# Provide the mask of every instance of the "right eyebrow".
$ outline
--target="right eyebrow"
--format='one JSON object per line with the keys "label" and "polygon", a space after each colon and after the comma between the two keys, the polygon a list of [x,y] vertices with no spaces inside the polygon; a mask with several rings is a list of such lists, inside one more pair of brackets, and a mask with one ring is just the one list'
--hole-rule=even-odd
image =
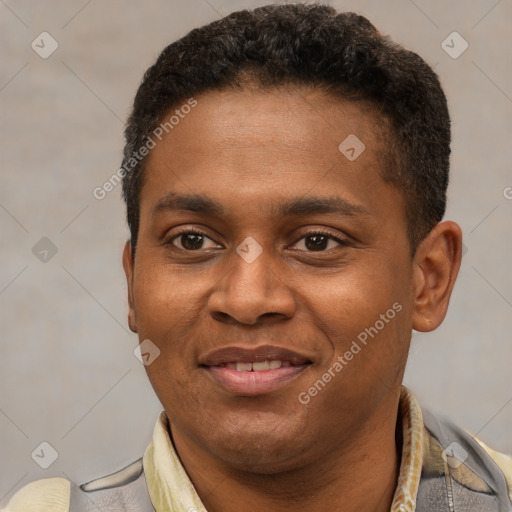
{"label": "right eyebrow", "polygon": [[[292,199],[284,203],[272,203],[271,210],[274,215],[286,217],[295,216],[301,216],[315,214],[326,214],[333,213],[347,216],[362,215],[372,215],[368,210],[360,205],[353,204],[340,197],[326,197],[311,196],[307,197],[300,197]],[[206,195],[192,194],[178,194],[171,192],[159,199],[153,210],[154,215],[164,210],[181,211],[186,211],[213,216],[222,216],[226,213],[224,207],[219,203]]]}

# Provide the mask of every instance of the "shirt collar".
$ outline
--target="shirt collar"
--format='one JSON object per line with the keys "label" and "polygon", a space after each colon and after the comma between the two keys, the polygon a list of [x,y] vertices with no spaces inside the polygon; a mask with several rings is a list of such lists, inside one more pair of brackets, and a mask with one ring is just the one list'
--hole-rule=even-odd
{"label": "shirt collar", "polygon": [[418,402],[409,390],[404,386],[402,386],[399,407],[399,413],[401,417],[403,443],[400,467],[397,485],[390,512],[414,512],[416,508],[416,501],[421,475],[423,463],[424,437],[424,431],[423,416]]}
{"label": "shirt collar", "polygon": [[[153,505],[157,512],[162,512],[171,510],[177,512],[202,512],[206,510],[195,490],[180,461],[169,436],[168,421],[165,411],[161,411],[155,426],[152,441],[144,453],[143,462],[148,489]],[[399,412],[401,419],[403,441],[402,454],[397,485],[390,512],[414,512],[416,505],[416,500],[422,469],[424,432],[423,419],[420,407],[413,395],[406,387],[402,386],[400,398]]]}
{"label": "shirt collar", "polygon": [[155,426],[152,441],[144,453],[143,462],[145,476],[151,500],[156,512],[172,511],[177,512],[202,512],[206,510],[195,490],[179,459],[169,436],[168,421],[165,411],[161,411]]}

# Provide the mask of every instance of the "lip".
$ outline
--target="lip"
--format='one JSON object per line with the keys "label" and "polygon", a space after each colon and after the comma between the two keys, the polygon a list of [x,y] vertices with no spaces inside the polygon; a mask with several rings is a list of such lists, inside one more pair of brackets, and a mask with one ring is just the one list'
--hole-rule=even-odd
{"label": "lip", "polygon": [[294,365],[301,365],[312,362],[309,357],[290,350],[285,348],[269,345],[262,345],[262,346],[251,348],[240,347],[234,346],[224,347],[208,353],[205,357],[200,360],[200,365],[212,367],[228,363],[239,363],[260,362],[268,360],[276,360],[289,361]]}
{"label": "lip", "polygon": [[207,373],[228,392],[236,395],[249,396],[255,396],[267,394],[277,390],[299,376],[305,370],[309,367],[309,364],[295,366],[283,367],[278,369],[258,371],[239,371],[222,367],[206,367]]}
{"label": "lip", "polygon": [[[268,345],[252,348],[238,347],[234,346],[218,349],[206,355],[201,361],[201,365],[215,382],[231,394],[246,396],[255,396],[267,394],[277,390],[296,378],[313,363],[310,358],[285,348]],[[270,361],[278,360],[291,362],[291,366],[283,366],[279,368],[259,371],[240,371],[223,366],[228,363],[244,363]]]}

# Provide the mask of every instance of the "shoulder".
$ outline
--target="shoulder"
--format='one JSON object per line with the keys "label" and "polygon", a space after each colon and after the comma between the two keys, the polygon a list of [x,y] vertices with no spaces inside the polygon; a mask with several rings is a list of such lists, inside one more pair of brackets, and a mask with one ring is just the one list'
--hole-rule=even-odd
{"label": "shoulder", "polygon": [[509,506],[512,501],[512,456],[494,450],[468,431],[452,423],[449,419],[435,415],[423,409],[423,416],[426,433],[424,440],[424,475],[432,476],[447,472],[467,489],[487,494],[495,494],[509,501]]}
{"label": "shoulder", "polygon": [[69,512],[70,494],[70,482],[62,478],[48,478],[31,482],[20,489],[13,495],[8,503],[6,508],[2,508],[0,512],[38,512],[42,511],[49,512]]}
{"label": "shoulder", "polygon": [[114,512],[125,510],[153,511],[146,488],[143,468],[142,457],[122,469],[110,474],[78,486],[63,478],[50,478],[33,481],[23,487],[13,495],[5,508],[0,508],[0,512],[52,512],[87,511],[107,510]]}
{"label": "shoulder", "polygon": [[484,450],[499,468],[502,472],[504,476],[507,483],[509,493],[509,497],[512,502],[512,456],[496,451],[490,447],[482,441],[476,437],[474,437],[475,440]]}

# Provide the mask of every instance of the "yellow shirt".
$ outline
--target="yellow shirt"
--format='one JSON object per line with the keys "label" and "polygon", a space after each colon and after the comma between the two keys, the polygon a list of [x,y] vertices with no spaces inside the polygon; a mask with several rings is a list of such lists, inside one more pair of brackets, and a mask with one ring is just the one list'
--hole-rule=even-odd
{"label": "yellow shirt", "polygon": [[[175,451],[169,435],[167,415],[162,411],[155,425],[152,441],[144,453],[143,462],[145,475],[151,500],[156,511],[161,512],[173,511],[180,512],[202,512],[206,510],[185,471]],[[424,427],[422,414],[419,404],[407,388],[402,386],[400,402],[403,436],[402,457],[397,485],[390,512],[413,512],[416,507],[416,500],[423,464],[424,454],[428,441]],[[62,478],[50,478],[32,482],[20,489],[11,499],[7,507],[0,512],[69,512],[70,482]],[[512,458],[491,449],[476,439],[501,469],[507,481],[510,496],[512,501]]]}

